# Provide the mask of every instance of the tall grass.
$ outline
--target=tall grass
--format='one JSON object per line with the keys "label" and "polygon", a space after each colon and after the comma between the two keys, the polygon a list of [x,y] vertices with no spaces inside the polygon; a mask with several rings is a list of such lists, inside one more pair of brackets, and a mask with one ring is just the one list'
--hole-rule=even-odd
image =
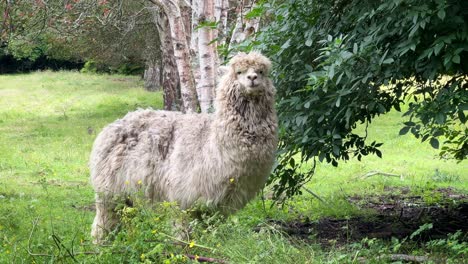
{"label": "tall grass", "polygon": [[[90,75],[73,72],[39,72],[25,75],[0,75],[0,263],[45,262],[70,262],[75,258],[77,262],[96,263],[125,262],[127,257],[133,261],[149,262],[150,258],[140,258],[152,246],[140,240],[141,247],[135,247],[127,254],[121,254],[121,249],[106,249],[91,245],[89,234],[93,216],[93,193],[88,181],[88,156],[96,134],[107,124],[138,108],[162,108],[162,96],[160,92],[152,93],[145,91],[138,77],[111,75]],[[268,224],[264,219],[273,218],[281,220],[296,219],[316,219],[326,216],[346,217],[364,213],[348,203],[345,196],[354,194],[365,195],[384,192],[388,186],[408,186],[417,190],[451,186],[466,194],[468,187],[468,168],[466,162],[458,163],[437,159],[437,151],[409,136],[398,136],[398,131],[403,121],[399,112],[392,112],[375,120],[369,127],[369,139],[385,143],[382,148],[383,158],[365,157],[362,162],[352,161],[341,164],[336,168],[326,164],[319,164],[313,179],[307,187],[324,199],[327,203],[322,203],[307,193],[294,199],[283,207],[270,207],[271,201],[255,200],[239,213],[225,220],[196,229],[193,240],[216,250],[208,252],[196,247],[181,249],[184,253],[204,254],[229,260],[233,263],[306,263],[351,261],[357,256],[349,249],[324,250],[317,245],[310,245],[292,240]],[[378,174],[368,177],[361,177],[371,171],[375,171],[398,175],[397,177]],[[187,260],[168,257],[166,261],[179,262]],[[260,233],[252,230],[258,225],[262,226]],[[172,252],[162,252],[163,256],[170,256]]]}

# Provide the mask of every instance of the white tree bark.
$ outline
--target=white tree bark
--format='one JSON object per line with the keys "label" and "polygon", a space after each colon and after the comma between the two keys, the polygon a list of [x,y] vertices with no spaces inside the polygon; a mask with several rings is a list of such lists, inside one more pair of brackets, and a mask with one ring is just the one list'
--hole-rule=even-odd
{"label": "white tree bark", "polygon": [[247,6],[244,2],[244,0],[240,0],[238,5],[236,9],[237,17],[236,22],[230,41],[229,46],[229,50],[231,50],[233,46],[242,42],[253,34],[258,31],[259,23],[258,18],[249,19],[245,19],[245,15],[255,7],[255,1],[252,1],[251,5]]}
{"label": "white tree bark", "polygon": [[154,20],[154,22],[158,29],[158,32],[161,44],[162,70],[162,79],[161,83],[164,91],[163,97],[164,101],[164,110],[182,110],[178,94],[179,79],[178,72],[174,56],[173,46],[172,41],[171,34],[167,17],[164,13],[159,10],[152,9],[152,13]]}
{"label": "white tree bark", "polygon": [[224,45],[226,41],[228,16],[229,2],[228,0],[215,0],[215,19],[218,23],[217,31],[216,29],[215,31],[215,35],[214,37],[218,39],[217,43],[219,44],[217,45]]}
{"label": "white tree bark", "polygon": [[146,62],[146,70],[145,68],[143,79],[144,77],[144,86],[146,90],[151,91],[156,91],[161,89],[161,62],[153,59],[153,57]]}
{"label": "white tree bark", "polygon": [[[213,98],[215,87],[215,43],[211,43],[214,39],[214,31],[209,27],[205,26],[198,29],[198,49],[200,69],[200,79],[198,84],[200,107],[202,112],[205,113],[209,112],[212,107]],[[214,0],[202,0],[198,2],[199,12],[198,23],[214,22]]]}
{"label": "white tree bark", "polygon": [[175,0],[149,0],[153,3],[162,8],[168,19],[170,28],[174,53],[180,80],[180,88],[182,101],[186,112],[196,112],[198,107],[198,102],[192,73],[190,65],[191,65],[191,61],[189,47],[186,30],[184,24],[184,19],[180,7],[179,2]]}
{"label": "white tree bark", "polygon": [[192,31],[190,44],[190,48],[192,59],[192,67],[194,79],[195,79],[196,87],[198,98],[200,98],[199,82],[200,80],[200,66],[199,62],[198,43],[198,37],[199,31],[195,29],[198,27],[199,5],[200,0],[193,0],[192,3],[192,14],[191,12],[192,23],[191,28],[192,26]]}

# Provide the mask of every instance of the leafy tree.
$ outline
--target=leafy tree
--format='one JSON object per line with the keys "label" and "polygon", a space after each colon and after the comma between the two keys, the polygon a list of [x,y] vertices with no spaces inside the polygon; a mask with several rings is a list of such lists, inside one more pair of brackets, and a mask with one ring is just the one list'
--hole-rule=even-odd
{"label": "leafy tree", "polygon": [[286,0],[282,1],[266,1],[251,14],[263,14],[264,25],[255,40],[241,46],[248,49],[254,48],[262,50],[272,58],[276,66],[273,73],[278,90],[278,110],[282,127],[279,163],[271,180],[277,197],[284,193],[288,197],[301,192],[300,188],[313,174],[315,166],[303,172],[303,162],[325,161],[337,166],[339,162],[355,157],[360,160],[364,156],[371,154],[383,156],[379,148],[383,143],[368,142],[366,134],[360,135],[354,130],[359,123],[369,124],[375,116],[387,113],[393,108],[400,111],[400,107],[405,101],[409,101],[409,110],[404,114],[410,118],[399,134],[410,132],[423,141],[429,141],[433,147],[439,148],[439,138],[444,139],[441,156],[464,160],[468,154],[468,130],[466,123],[468,104],[467,64],[461,64],[468,59],[468,2],[453,0],[393,0],[367,1],[349,0],[327,1]]}

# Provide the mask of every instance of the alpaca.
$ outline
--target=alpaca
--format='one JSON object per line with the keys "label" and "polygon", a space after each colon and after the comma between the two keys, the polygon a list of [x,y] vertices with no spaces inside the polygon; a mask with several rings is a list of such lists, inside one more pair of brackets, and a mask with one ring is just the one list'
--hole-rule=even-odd
{"label": "alpaca", "polygon": [[91,181],[96,193],[96,214],[92,228],[92,235],[97,243],[118,223],[113,198],[143,189],[145,197],[152,201],[163,201],[176,202],[183,210],[198,205],[207,206],[224,214],[232,213],[241,208],[258,193],[267,180],[274,162],[278,139],[277,130],[277,119],[274,103],[275,89],[268,75],[272,63],[257,51],[248,54],[240,53],[231,59],[219,83],[215,100],[215,112],[211,114],[187,114],[152,109],[132,111],[124,117],[105,127],[95,140],[90,160]]}

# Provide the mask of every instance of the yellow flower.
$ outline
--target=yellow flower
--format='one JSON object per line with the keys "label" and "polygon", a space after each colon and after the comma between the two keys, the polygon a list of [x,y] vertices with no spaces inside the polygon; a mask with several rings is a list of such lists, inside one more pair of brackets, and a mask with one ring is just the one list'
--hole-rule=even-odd
{"label": "yellow flower", "polygon": [[195,260],[198,261],[199,257],[198,255],[195,255]]}
{"label": "yellow flower", "polygon": [[151,230],[153,231],[150,233],[155,234],[157,233],[157,230]]}
{"label": "yellow flower", "polygon": [[222,245],[219,243],[215,246],[220,247]]}
{"label": "yellow flower", "polygon": [[230,178],[230,183],[233,183],[234,182],[234,178]]}
{"label": "yellow flower", "polygon": [[195,246],[195,242],[193,241],[191,241],[189,245],[190,249],[191,248]]}
{"label": "yellow flower", "polygon": [[137,185],[141,185],[142,183],[142,181],[140,179],[137,183],[139,184]]}
{"label": "yellow flower", "polygon": [[128,185],[129,183],[128,179],[127,181],[126,179],[125,184]]}
{"label": "yellow flower", "polygon": [[140,258],[142,259],[140,260],[144,260],[146,258],[145,254],[141,254]]}

